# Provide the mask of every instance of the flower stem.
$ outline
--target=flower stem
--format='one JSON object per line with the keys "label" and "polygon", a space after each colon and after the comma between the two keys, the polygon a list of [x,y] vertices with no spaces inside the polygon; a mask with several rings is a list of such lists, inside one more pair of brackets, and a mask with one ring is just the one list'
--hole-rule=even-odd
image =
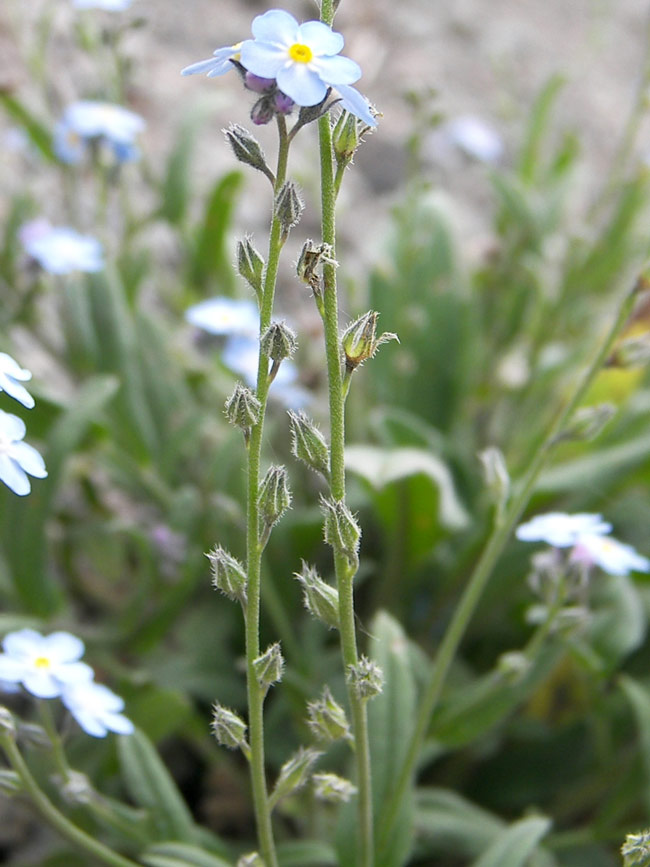
{"label": "flower stem", "polygon": [[636,297],[636,290],[626,293],[618,309],[616,318],[589,366],[580,378],[572,395],[559,409],[549,429],[536,450],[518,491],[505,511],[502,522],[495,526],[484,550],[476,565],[444,636],[424,691],[404,763],[390,799],[382,812],[380,824],[382,831],[379,845],[385,845],[393,832],[402,799],[413,779],[414,771],[449,670],[467,628],[495,566],[534,491],[537,480],[557,440],[558,434],[564,430],[595,377],[603,366],[617,337],[627,322]]}
{"label": "flower stem", "polygon": [[[256,396],[260,404],[259,421],[251,430],[248,448],[247,521],[247,603],[244,614],[245,622],[250,750],[250,765],[254,805],[260,848],[267,867],[278,867],[265,774],[263,705],[265,695],[256,678],[253,663],[260,653],[259,639],[262,541],[260,537],[258,504],[262,437],[269,388],[268,359],[260,345]],[[269,247],[260,308],[260,336],[270,326],[280,254],[283,244],[281,226],[274,207],[269,240]],[[286,178],[289,145],[284,117],[278,115],[279,146],[274,191],[278,192]]]}
{"label": "flower stem", "polygon": [[[345,426],[344,406],[345,400],[338,320],[338,304],[335,265],[325,264],[323,270],[323,310],[329,394],[330,430],[330,488],[333,500],[345,501],[345,481],[344,458]],[[348,698],[351,710],[354,736],[358,791],[359,849],[358,863],[363,867],[373,867],[373,822],[369,741],[366,702],[357,695],[352,687],[348,685]],[[353,593],[353,580],[355,572],[344,553],[335,552],[334,561],[339,601],[339,631],[343,663],[346,670],[358,662]],[[321,162],[321,197],[322,241],[335,249],[335,212],[336,192],[333,170],[332,137],[329,117],[319,119],[320,158]],[[332,4],[323,0],[320,17],[329,25],[333,16]]]}
{"label": "flower stem", "polygon": [[0,743],[12,768],[18,775],[25,790],[34,805],[44,819],[66,839],[79,848],[110,867],[140,867],[137,863],[118,854],[68,820],[54,805],[38,785],[11,736],[2,733],[0,737]]}

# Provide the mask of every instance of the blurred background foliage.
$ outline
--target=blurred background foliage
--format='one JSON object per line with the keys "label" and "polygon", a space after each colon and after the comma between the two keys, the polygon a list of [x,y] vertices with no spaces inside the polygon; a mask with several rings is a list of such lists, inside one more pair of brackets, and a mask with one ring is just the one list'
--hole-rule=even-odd
{"label": "blurred background foliage", "polygon": [[[248,180],[236,169],[198,185],[193,172],[193,151],[207,118],[201,111],[188,112],[162,165],[143,160],[115,171],[98,163],[82,170],[59,163],[50,146],[57,114],[6,90],[0,97],[7,122],[25,136],[25,169],[56,194],[59,221],[91,226],[107,248],[107,267],[99,274],[53,278],[27,262],[17,234],[44,206],[29,184],[3,206],[0,244],[1,346],[33,371],[37,407],[25,416],[31,441],[39,443],[50,473],[25,499],[0,490],[0,633],[30,624],[45,631],[62,627],[82,636],[94,663],[126,698],[128,712],[143,734],[131,746],[71,737],[72,760],[111,798],[122,822],[100,832],[131,851],[153,834],[147,865],[190,858],[181,843],[229,857],[251,844],[252,817],[244,763],[216,746],[207,733],[210,703],[245,709],[240,611],[211,588],[205,552],[217,543],[243,556],[244,446],[221,412],[236,378],[220,359],[221,339],[197,335],[182,319],[188,305],[210,296],[250,297],[233,270],[233,238],[247,231],[239,216]],[[563,83],[554,77],[542,90],[507,158],[481,169],[489,193],[490,241],[480,257],[468,253],[440,192],[421,166],[414,110],[410,181],[397,193],[382,256],[363,280],[339,270],[351,317],[372,307],[401,342],[387,346],[355,376],[349,402],[349,497],[363,524],[362,563],[357,586],[360,635],[387,672],[386,693],[371,706],[378,807],[395,779],[396,758],[410,731],[419,687],[453,609],[492,525],[493,509],[477,455],[489,445],[501,448],[513,478],[518,479],[553,415],[606,328],[618,294],[633,285],[648,259],[649,170],[625,154],[586,205],[575,194],[581,163],[580,130],[559,128],[555,117]],[[532,632],[526,621],[530,548],[513,541],[499,562],[432,723],[414,802],[414,836],[381,855],[378,864],[398,864],[413,843],[412,865],[609,867],[620,862],[617,851],[626,831],[647,825],[650,805],[650,643],[646,634],[650,595],[646,577],[593,579],[590,622],[585,631],[549,641],[526,676],[510,685],[495,668],[502,653],[523,647]],[[329,577],[329,555],[322,542],[318,479],[290,458],[286,411],[271,405],[265,459],[289,465],[295,505],[270,538],[264,570],[263,642],[280,638],[287,661],[285,681],[268,700],[268,760],[274,772],[306,737],[305,706],[327,682],[338,697],[344,694],[335,636],[307,615],[293,574],[305,558]],[[620,538],[650,554],[650,390],[647,373],[612,368],[600,374],[587,403],[613,403],[617,413],[595,441],[559,444],[529,510],[602,511]],[[333,846],[295,843],[335,827],[337,818],[308,798],[281,805],[282,864],[335,864]],[[310,414],[325,425],[320,334],[302,330],[301,383],[311,392]],[[85,864],[54,839],[38,857],[18,838],[12,864]],[[126,80],[116,34],[104,47],[119,83],[100,95],[117,99]],[[650,320],[650,302],[640,305],[629,333],[644,333]],[[343,865],[352,830],[338,825],[338,859]],[[96,831],[102,821],[77,807],[79,823]],[[332,749],[327,763],[345,773],[343,754]],[[299,325],[316,321],[308,312],[298,314]],[[178,807],[178,786],[191,811]],[[168,771],[150,751],[157,744]]]}

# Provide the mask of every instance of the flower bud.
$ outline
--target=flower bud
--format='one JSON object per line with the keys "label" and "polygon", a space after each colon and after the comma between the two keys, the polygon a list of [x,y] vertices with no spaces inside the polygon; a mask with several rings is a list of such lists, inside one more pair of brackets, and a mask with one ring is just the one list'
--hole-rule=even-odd
{"label": "flower bud", "polygon": [[251,852],[240,857],[237,862],[236,867],[265,867],[265,863],[258,852]]}
{"label": "flower bud", "polygon": [[312,781],[314,785],[314,792],[317,799],[331,803],[347,803],[358,791],[357,787],[348,780],[332,773],[320,773],[312,775]]}
{"label": "flower bud", "polygon": [[349,509],[343,501],[331,500],[321,497],[321,506],[324,516],[324,539],[327,544],[331,545],[335,552],[346,556],[351,567],[358,568],[358,551],[361,534],[361,529]]}
{"label": "flower bud", "polygon": [[510,651],[501,654],[498,658],[496,668],[506,682],[510,685],[515,685],[531,670],[531,662],[527,655],[520,651]]}
{"label": "flower bud", "polygon": [[15,740],[16,734],[16,724],[14,718],[9,709],[4,706],[0,706],[0,735],[9,737]]}
{"label": "flower bud", "polygon": [[291,450],[293,455],[312,469],[323,474],[325,478],[329,478],[329,469],[330,457],[329,448],[322,433],[308,417],[302,412],[297,413],[288,410],[292,437]]}
{"label": "flower bud", "polygon": [[237,245],[237,266],[239,274],[247,281],[259,297],[262,293],[263,281],[263,275],[265,263],[263,257],[256,249],[249,238],[245,237],[244,239],[239,241]]}
{"label": "flower bud", "polygon": [[294,331],[283,322],[273,322],[261,338],[261,344],[263,352],[274,362],[280,362],[284,359],[293,357],[298,346],[297,337]]}
{"label": "flower bud", "polygon": [[275,202],[275,213],[280,222],[283,235],[285,239],[288,235],[291,228],[296,225],[299,221],[304,208],[304,204],[299,194],[297,185],[291,180],[284,183],[277,194]]}
{"label": "flower bud", "polygon": [[485,481],[488,489],[497,508],[497,515],[500,516],[508,500],[510,489],[510,479],[503,453],[496,447],[489,447],[480,452],[478,456],[482,464]]}
{"label": "flower bud", "polygon": [[632,369],[647,366],[650,362],[650,331],[640,335],[622,340],[605,364],[609,367],[615,367],[627,369]]}
{"label": "flower bud", "polygon": [[330,628],[338,628],[339,624],[338,591],[333,587],[322,580],[315,569],[309,566],[303,560],[302,573],[294,573],[294,577],[303,585],[303,599],[305,607],[312,615],[323,622]]}
{"label": "flower bud", "polygon": [[270,804],[274,806],[283,798],[301,788],[308,780],[313,766],[323,753],[312,748],[300,748],[280,769],[277,782],[269,799]]}
{"label": "flower bud", "polygon": [[381,344],[398,339],[396,334],[387,332],[376,338],[376,326],[378,313],[370,311],[349,325],[343,333],[341,340],[346,362],[347,369],[351,372],[367,359],[373,356]]}
{"label": "flower bud", "polygon": [[230,145],[237,160],[254,168],[265,174],[274,183],[274,177],[266,162],[266,159],[260,145],[250,132],[243,127],[237,124],[231,124],[227,129],[223,130],[227,140]]}
{"label": "flower bud", "polygon": [[258,501],[261,521],[264,527],[269,529],[277,523],[285,512],[290,508],[291,500],[291,494],[287,482],[287,470],[283,465],[270,467],[261,483]]}
{"label": "flower bud", "polygon": [[351,685],[353,690],[358,698],[363,699],[368,699],[382,692],[383,686],[383,673],[380,667],[372,660],[362,655],[357,664],[352,664],[347,667],[346,676],[346,682]]}
{"label": "flower bud", "polygon": [[323,243],[317,244],[308,239],[303,246],[302,250],[299,256],[296,268],[298,277],[305,283],[309,285],[316,295],[321,295],[321,287],[320,283],[321,277],[319,273],[322,269],[323,265],[327,264],[337,267],[337,263],[333,256],[333,251],[331,245]]}
{"label": "flower bud", "polygon": [[256,678],[261,688],[266,691],[273,683],[279,682],[282,678],[284,667],[284,660],[281,651],[280,644],[277,642],[268,647],[264,653],[253,661],[253,666]]}
{"label": "flower bud", "polygon": [[211,564],[213,586],[233,601],[246,602],[247,575],[243,565],[219,545],[206,554]]}
{"label": "flower bud", "polygon": [[349,113],[343,112],[339,118],[333,131],[333,145],[337,163],[341,166],[345,166],[351,161],[354,154],[359,145],[359,138],[357,121],[355,116]]}
{"label": "flower bud", "polygon": [[225,408],[225,414],[229,421],[234,425],[242,429],[246,438],[248,437],[251,427],[257,424],[261,407],[260,403],[257,398],[249,388],[238,382],[230,398],[226,401]]}
{"label": "flower bud", "polygon": [[17,773],[11,770],[5,769],[0,769],[0,796],[11,797],[21,794],[23,791],[22,781]]}
{"label": "flower bud", "polygon": [[59,790],[64,800],[69,804],[73,806],[85,806],[91,803],[95,797],[95,792],[89,779],[85,774],[72,770],[68,772],[65,779],[60,780]]}
{"label": "flower bud", "polygon": [[244,85],[247,89],[260,94],[267,93],[274,90],[276,86],[276,80],[258,76],[248,71],[246,71],[243,79]]}
{"label": "flower bud", "polygon": [[623,867],[646,867],[650,861],[650,829],[641,832],[628,834],[624,843],[620,850],[624,858],[624,863]]}
{"label": "flower bud", "polygon": [[275,108],[274,97],[269,95],[265,95],[258,100],[253,106],[251,110],[250,117],[255,125],[266,125],[272,121],[276,113]]}
{"label": "flower bud", "polygon": [[579,408],[574,414],[567,428],[556,437],[555,441],[589,441],[595,439],[616,413],[618,408],[610,403],[604,403],[599,405]]}
{"label": "flower bud", "polygon": [[17,736],[21,743],[39,749],[51,749],[52,743],[44,727],[34,723],[28,723],[21,721],[18,723]]}
{"label": "flower bud", "polygon": [[241,748],[245,753],[249,748],[245,736],[247,727],[245,722],[235,712],[216,703],[213,708],[212,731],[218,743],[223,746],[232,749]]}
{"label": "flower bud", "polygon": [[281,91],[278,90],[274,95],[273,99],[276,112],[282,115],[289,115],[295,106],[295,102],[288,96]]}
{"label": "flower bud", "polygon": [[325,687],[321,698],[313,702],[309,702],[307,706],[308,714],[308,725],[318,741],[331,742],[341,739],[351,739],[350,727],[344,710],[334,699],[329,689]]}

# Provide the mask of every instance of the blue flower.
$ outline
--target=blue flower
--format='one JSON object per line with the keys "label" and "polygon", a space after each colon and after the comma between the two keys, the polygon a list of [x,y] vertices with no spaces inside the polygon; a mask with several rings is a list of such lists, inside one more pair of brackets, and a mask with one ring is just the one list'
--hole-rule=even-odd
{"label": "blue flower", "polygon": [[257,306],[254,302],[245,300],[237,300],[225,297],[215,297],[198,303],[187,309],[185,313],[185,319],[189,324],[215,335],[241,335],[253,337],[259,334],[259,314]]}
{"label": "blue flower", "polygon": [[554,547],[570,547],[576,544],[579,538],[585,534],[596,535],[608,534],[612,530],[612,525],[604,521],[601,515],[587,513],[569,514],[557,512],[536,515],[534,518],[518,527],[516,531],[516,536],[519,540],[531,542],[543,541]]}
{"label": "blue flower", "polygon": [[131,734],[134,730],[134,724],[120,712],[124,709],[124,701],[104,685],[91,681],[73,683],[65,687],[61,694],[62,702],[85,732],[93,737],[105,737],[109,731],[121,734]]}
{"label": "blue flower", "polygon": [[17,362],[10,356],[6,353],[0,351],[0,390],[17,400],[27,408],[33,408],[34,404],[34,400],[27,390],[20,382],[31,380],[32,375],[29,370],[21,368]]}
{"label": "blue flower", "polygon": [[30,494],[31,487],[28,475],[38,478],[45,478],[47,473],[43,459],[37,450],[23,441],[26,431],[26,427],[22,419],[14,415],[0,410],[0,480],[19,496]]}
{"label": "blue flower", "polygon": [[631,571],[650,572],[650,560],[637,552],[632,546],[622,543],[615,538],[592,534],[584,534],[579,537],[576,544],[571,553],[571,560],[587,566],[596,566],[612,576],[627,576]]}
{"label": "blue flower", "polygon": [[2,643],[4,653],[0,654],[0,680],[13,684],[22,684],[27,691],[38,698],[52,698],[60,696],[66,686],[92,681],[93,671],[87,664],[79,661],[85,650],[82,640],[67,632],[57,632],[44,636],[32,629],[23,629],[6,635]]}
{"label": "blue flower", "polygon": [[27,254],[34,259],[49,273],[60,275],[68,274],[74,271],[97,272],[104,267],[102,247],[99,241],[92,237],[83,235],[68,227],[52,227],[47,221],[39,219],[24,225],[19,235]]}
{"label": "blue flower", "polygon": [[73,0],[73,7],[80,9],[88,9],[95,8],[107,11],[123,11],[130,7],[132,0]]}
{"label": "blue flower", "polygon": [[187,75],[207,73],[207,77],[211,78],[223,75],[233,68],[232,60],[239,61],[239,53],[241,46],[241,42],[235,45],[223,47],[214,51],[212,58],[194,63],[181,70],[181,75]]}
{"label": "blue flower", "polygon": [[83,158],[88,141],[97,141],[110,149],[118,162],[132,161],[139,156],[139,151],[135,143],[136,136],[144,129],[145,123],[141,116],[119,105],[97,101],[82,100],[70,104],[65,110],[62,118],[55,130],[54,147],[57,156],[64,162],[72,164],[78,163]]}

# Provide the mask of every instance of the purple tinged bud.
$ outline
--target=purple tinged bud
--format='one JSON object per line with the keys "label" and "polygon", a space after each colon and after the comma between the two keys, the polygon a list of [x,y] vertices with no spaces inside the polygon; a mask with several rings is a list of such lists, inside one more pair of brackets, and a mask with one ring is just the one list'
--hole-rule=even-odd
{"label": "purple tinged bud", "polygon": [[247,71],[244,76],[244,84],[246,88],[256,93],[263,94],[272,91],[276,85],[276,79],[264,78]]}
{"label": "purple tinged bud", "polygon": [[280,114],[287,115],[291,113],[295,104],[292,99],[281,91],[277,91],[274,96],[274,103],[276,111]]}
{"label": "purple tinged bud", "polygon": [[254,124],[259,125],[266,125],[272,120],[276,113],[274,106],[273,98],[268,96],[263,96],[253,106],[250,117]]}

